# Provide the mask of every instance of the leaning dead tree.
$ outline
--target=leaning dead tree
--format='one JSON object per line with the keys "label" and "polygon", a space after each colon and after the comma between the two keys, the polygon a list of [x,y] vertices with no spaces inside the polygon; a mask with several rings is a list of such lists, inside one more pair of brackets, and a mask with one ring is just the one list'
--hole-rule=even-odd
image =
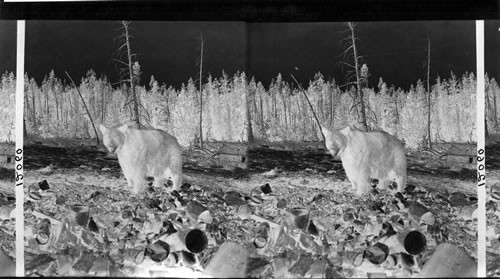
{"label": "leaning dead tree", "polygon": [[69,78],[77,92],[80,97],[84,107],[90,120],[96,136],[96,144],[99,145],[100,143],[99,136],[93,120],[92,116],[84,99],[79,89],[74,81],[68,73],[69,72],[65,71],[66,74],[68,78]]}
{"label": "leaning dead tree", "polygon": [[122,28],[122,32],[118,38],[120,45],[117,50],[118,58],[113,60],[121,65],[120,72],[120,78],[121,82],[129,83],[128,100],[126,105],[132,105],[132,117],[135,122],[139,128],[141,127],[139,111],[139,102],[135,86],[139,82],[140,68],[136,58],[138,58],[136,54],[132,52],[131,45],[130,43],[133,38],[129,31],[131,22],[129,21],[121,21]]}
{"label": "leaning dead tree", "polygon": [[297,80],[293,74],[291,74],[292,79],[293,79],[306,99],[307,102],[313,114],[315,120],[321,133],[322,137],[324,143],[326,143],[326,139],[324,134],[323,131],[322,127],[325,127],[319,119],[314,109],[306,92]]}
{"label": "leaning dead tree", "polygon": [[352,22],[347,22],[346,24],[349,30],[349,34],[344,40],[346,41],[347,45],[343,53],[344,57],[348,60],[352,57],[353,64],[346,62],[340,62],[345,65],[351,69],[348,74],[348,80],[355,76],[355,82],[348,82],[348,85],[355,85],[356,91],[354,97],[354,103],[353,107],[359,108],[359,121],[365,131],[368,131],[367,119],[366,114],[366,106],[364,98],[364,94],[362,90],[362,79],[360,71],[360,62],[362,58],[358,53],[356,42],[358,40],[355,34],[355,29],[357,24]]}

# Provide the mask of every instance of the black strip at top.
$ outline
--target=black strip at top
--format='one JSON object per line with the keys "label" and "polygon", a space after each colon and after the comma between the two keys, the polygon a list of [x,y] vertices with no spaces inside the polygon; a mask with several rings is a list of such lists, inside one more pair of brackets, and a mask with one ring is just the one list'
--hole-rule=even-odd
{"label": "black strip at top", "polygon": [[0,19],[57,19],[61,20],[82,19],[105,20],[122,20],[126,19],[141,20],[188,21],[235,21],[258,22],[316,22],[339,21],[392,21],[415,20],[456,20],[499,19],[499,1],[495,0],[346,0],[199,0],[111,1],[57,2],[4,2],[0,0]]}

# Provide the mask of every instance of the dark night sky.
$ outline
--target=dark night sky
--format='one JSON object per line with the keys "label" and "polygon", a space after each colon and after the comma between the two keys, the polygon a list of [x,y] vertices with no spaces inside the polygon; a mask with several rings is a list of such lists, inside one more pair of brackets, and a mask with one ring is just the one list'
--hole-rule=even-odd
{"label": "dark night sky", "polygon": [[[197,61],[199,54],[199,35],[203,34],[205,45],[205,76],[220,77],[223,70],[232,76],[237,70],[245,71],[267,86],[280,71],[287,81],[292,72],[302,83],[306,83],[319,71],[327,78],[333,77],[340,83],[344,82],[346,71],[339,61],[345,61],[341,55],[343,48],[341,41],[347,35],[345,26],[341,23],[255,23],[233,22],[159,22],[133,21],[131,33],[136,37],[133,46],[139,57],[139,61],[143,70],[142,83],[148,83],[151,75],[161,82],[177,88],[191,77],[197,77]],[[389,84],[406,88],[425,76],[427,34],[431,41],[432,61],[432,79],[438,76],[449,77],[451,71],[460,76],[466,71],[475,72],[475,21],[407,21],[403,22],[362,22],[358,24],[359,50],[371,72],[370,85],[376,86],[380,76]],[[27,21],[26,42],[26,72],[39,82],[54,68],[57,77],[63,78],[65,69],[78,81],[91,67],[99,76],[105,75],[113,81],[117,81],[118,71],[112,56],[119,43],[113,41],[120,33],[118,21],[58,21],[38,20]],[[16,22],[0,20],[0,72],[15,71],[15,40]],[[498,79],[500,61],[495,56],[498,46],[500,21],[486,22],[487,71]]]}

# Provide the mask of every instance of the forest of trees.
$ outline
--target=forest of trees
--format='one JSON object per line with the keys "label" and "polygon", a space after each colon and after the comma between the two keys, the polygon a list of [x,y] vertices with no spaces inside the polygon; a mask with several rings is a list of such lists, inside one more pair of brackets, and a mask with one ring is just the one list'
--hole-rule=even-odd
{"label": "forest of trees", "polygon": [[[249,140],[272,141],[321,141],[321,134],[303,95],[296,87],[283,81],[280,75],[266,88],[259,82],[247,78],[243,72],[230,77],[224,74],[219,78],[209,77],[203,85],[203,109],[202,128],[204,141],[245,141]],[[25,124],[28,135],[37,137],[96,138],[88,115],[76,90],[71,84],[55,76],[53,70],[39,86],[34,79],[25,76]],[[425,144],[427,132],[427,99],[425,87],[420,81],[408,91],[388,86],[381,80],[376,88],[363,88],[367,114],[367,125],[372,128],[379,127],[402,140],[408,148],[416,148]],[[139,102],[139,114],[142,125],[166,130],[176,136],[185,148],[199,140],[199,91],[194,81],[190,80],[178,90],[161,84],[152,77],[148,86],[135,86]],[[452,74],[448,79],[437,79],[431,87],[431,138],[433,142],[476,142],[476,78],[471,72],[458,77]],[[102,123],[113,126],[122,123],[133,124],[131,104],[127,101],[126,86],[115,88],[105,79],[99,79],[91,69],[80,81],[79,89],[93,119],[96,124]],[[305,89],[320,120],[336,128],[349,124],[360,127],[357,112],[353,107],[353,90],[341,90],[334,80],[326,80],[318,73]],[[0,92],[3,101],[0,106],[2,121],[2,140],[13,140],[13,125],[15,117],[15,76],[6,72],[2,77]],[[486,115],[489,132],[498,127],[498,113],[497,100],[500,93],[497,82],[486,77]]]}
{"label": "forest of trees", "polygon": [[15,106],[15,78],[14,74],[10,73],[6,73],[2,75],[0,86],[0,99],[1,97],[0,106],[0,142],[15,142],[15,115],[16,111]]}

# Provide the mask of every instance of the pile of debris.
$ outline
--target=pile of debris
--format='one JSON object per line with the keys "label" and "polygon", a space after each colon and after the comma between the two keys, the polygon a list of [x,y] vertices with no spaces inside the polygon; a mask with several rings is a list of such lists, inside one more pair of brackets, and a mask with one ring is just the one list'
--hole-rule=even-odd
{"label": "pile of debris", "polygon": [[489,193],[486,208],[487,232],[486,231],[487,243],[487,261],[488,259],[487,268],[488,271],[487,276],[496,277],[500,276],[500,208],[500,183],[495,183],[487,188]]}
{"label": "pile of debris", "polygon": [[[320,190],[308,188],[274,188],[268,183],[255,187],[246,193],[239,191],[225,191],[209,185],[193,185],[186,183],[177,191],[150,188],[144,193],[135,196],[125,191],[70,182],[53,183],[43,180],[29,187],[25,204],[25,228],[26,275],[59,276],[93,275],[98,276],[211,277],[323,277],[327,278],[360,277],[406,277],[415,275],[456,277],[463,276],[476,276],[475,254],[477,237],[476,222],[477,198],[456,192],[450,194],[445,190],[429,192],[423,188],[410,185],[401,193],[377,189],[375,180],[373,190],[359,198],[349,191]],[[452,268],[442,261],[452,262]]]}
{"label": "pile of debris", "polygon": [[[15,276],[15,256],[16,254],[15,245],[15,195],[10,191],[4,191],[0,188],[0,268],[0,277],[7,276]],[[12,185],[13,181],[9,183]]]}

